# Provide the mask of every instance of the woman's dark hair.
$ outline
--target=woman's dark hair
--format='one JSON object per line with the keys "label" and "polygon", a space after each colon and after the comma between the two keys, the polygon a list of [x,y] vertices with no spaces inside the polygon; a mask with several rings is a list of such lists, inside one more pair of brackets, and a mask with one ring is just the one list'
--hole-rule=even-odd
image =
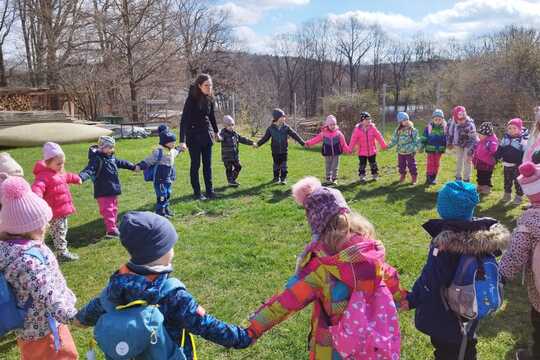
{"label": "woman's dark hair", "polygon": [[200,85],[209,80],[211,80],[211,76],[207,74],[203,73],[199,74],[194,82],[191,87],[190,91],[190,95],[192,96],[199,102],[203,100],[210,100],[210,102],[213,98],[213,95],[207,95],[203,94],[200,88]]}

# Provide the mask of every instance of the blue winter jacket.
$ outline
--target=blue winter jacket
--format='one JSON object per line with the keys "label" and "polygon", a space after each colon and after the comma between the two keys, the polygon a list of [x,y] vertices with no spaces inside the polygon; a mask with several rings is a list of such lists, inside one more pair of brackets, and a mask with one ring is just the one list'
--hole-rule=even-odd
{"label": "blue winter jacket", "polygon": [[85,169],[81,171],[79,175],[83,182],[84,180],[93,179],[94,185],[94,197],[96,198],[110,196],[116,196],[121,194],[121,187],[118,174],[118,168],[133,170],[135,169],[135,165],[128,161],[115,158],[114,155],[107,155],[99,151],[97,146],[92,146],[89,150],[89,162]]}
{"label": "blue winter jacket", "polygon": [[[461,340],[460,322],[454,312],[448,308],[442,294],[451,284],[462,254],[475,255],[495,254],[500,256],[500,251],[506,248],[510,235],[507,229],[496,220],[491,218],[476,218],[470,221],[429,220],[423,226],[433,239],[430,245],[428,257],[420,276],[416,281],[407,298],[411,309],[416,309],[415,318],[415,324],[417,329],[431,337],[445,342],[459,344]],[[478,324],[477,320],[467,335],[473,339]]]}
{"label": "blue winter jacket", "polygon": [[155,165],[156,169],[154,182],[159,184],[164,183],[173,183],[176,179],[175,159],[179,156],[180,152],[177,148],[169,149],[161,145],[153,150],[152,154],[142,161],[137,164],[142,170],[145,170],[151,166]]}
{"label": "blue winter jacket", "polygon": [[[164,314],[165,326],[170,336],[179,345],[181,341],[181,336],[184,329],[194,335],[199,335],[208,340],[228,348],[242,349],[248,347],[252,341],[246,330],[240,327],[223,322],[206,313],[193,297],[184,287],[173,291],[160,299],[160,287],[170,274],[166,273],[157,274],[150,271],[144,274],[115,272],[111,277],[105,290],[108,296],[108,300],[115,305],[124,305],[136,300],[144,300],[151,304],[159,304],[159,309]],[[80,310],[76,317],[83,325],[94,326],[98,320],[105,312],[98,297],[90,301],[84,308]],[[192,344],[187,340],[182,351],[188,360],[193,359]],[[147,275],[158,276],[152,281],[148,280]]]}

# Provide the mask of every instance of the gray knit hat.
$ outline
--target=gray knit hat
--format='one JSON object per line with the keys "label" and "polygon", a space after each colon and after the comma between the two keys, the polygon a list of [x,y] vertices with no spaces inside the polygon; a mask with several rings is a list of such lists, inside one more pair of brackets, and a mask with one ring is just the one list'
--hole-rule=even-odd
{"label": "gray knit hat", "polygon": [[113,137],[109,136],[100,136],[98,139],[98,144],[99,148],[112,147],[116,146],[115,145],[115,140]]}
{"label": "gray knit hat", "polygon": [[233,126],[235,125],[235,121],[233,117],[229,115],[225,115],[223,119],[223,122],[225,126]]}

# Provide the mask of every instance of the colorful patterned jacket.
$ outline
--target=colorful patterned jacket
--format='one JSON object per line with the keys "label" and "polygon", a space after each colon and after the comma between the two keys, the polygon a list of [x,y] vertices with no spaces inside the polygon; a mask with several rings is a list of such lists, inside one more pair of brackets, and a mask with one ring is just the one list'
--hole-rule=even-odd
{"label": "colorful patterned jacket", "polygon": [[419,138],[417,129],[413,127],[407,127],[409,128],[396,129],[391,140],[387,148],[391,148],[397,145],[397,150],[398,154],[412,154],[416,153],[419,149],[421,144]]}
{"label": "colorful patterned jacket", "polygon": [[333,349],[331,337],[328,327],[339,323],[341,317],[347,306],[356,278],[356,288],[371,293],[379,282],[384,280],[394,296],[395,301],[401,301],[405,296],[406,292],[400,288],[398,276],[395,270],[384,262],[384,251],[377,242],[355,235],[345,244],[340,252],[332,256],[326,251],[321,243],[317,244],[310,253],[306,256],[302,267],[297,274],[290,278],[283,292],[272,297],[260,308],[250,320],[250,334],[258,337],[296,312],[314,302],[311,324],[311,336],[309,341],[310,355],[310,360],[341,360],[339,354]]}
{"label": "colorful patterned jacket", "polygon": [[446,137],[447,127],[446,123],[439,125],[437,125],[431,122],[428,126],[425,127],[421,140],[422,146],[426,153],[444,153],[446,150]]}

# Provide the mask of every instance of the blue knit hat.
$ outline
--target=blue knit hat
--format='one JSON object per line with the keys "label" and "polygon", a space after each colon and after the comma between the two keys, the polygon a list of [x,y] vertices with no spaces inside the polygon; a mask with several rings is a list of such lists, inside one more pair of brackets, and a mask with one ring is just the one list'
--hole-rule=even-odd
{"label": "blue knit hat", "polygon": [[396,118],[397,122],[400,123],[404,121],[410,120],[409,115],[405,112],[398,112]]}
{"label": "blue knit hat", "polygon": [[444,120],[444,114],[443,110],[439,109],[435,109],[432,114],[432,118],[437,117],[443,118]]}
{"label": "blue knit hat", "polygon": [[163,146],[168,143],[171,142],[176,142],[177,139],[175,134],[167,130],[168,131],[164,131],[159,134],[159,144]]}
{"label": "blue knit hat", "polygon": [[152,212],[144,212],[132,211],[125,214],[119,227],[121,242],[131,256],[131,262],[138,265],[145,265],[157,260],[169,252],[174,246],[178,239],[178,235],[173,225],[167,219]]}
{"label": "blue knit hat", "polygon": [[163,124],[159,125],[159,126],[157,130],[158,134],[162,134],[160,133],[165,132],[169,130],[168,126],[164,124]]}
{"label": "blue knit hat", "polygon": [[475,185],[471,183],[460,181],[453,181],[445,184],[443,188],[439,191],[437,199],[437,210],[442,219],[447,220],[471,220],[476,206],[479,202],[479,196]]}

